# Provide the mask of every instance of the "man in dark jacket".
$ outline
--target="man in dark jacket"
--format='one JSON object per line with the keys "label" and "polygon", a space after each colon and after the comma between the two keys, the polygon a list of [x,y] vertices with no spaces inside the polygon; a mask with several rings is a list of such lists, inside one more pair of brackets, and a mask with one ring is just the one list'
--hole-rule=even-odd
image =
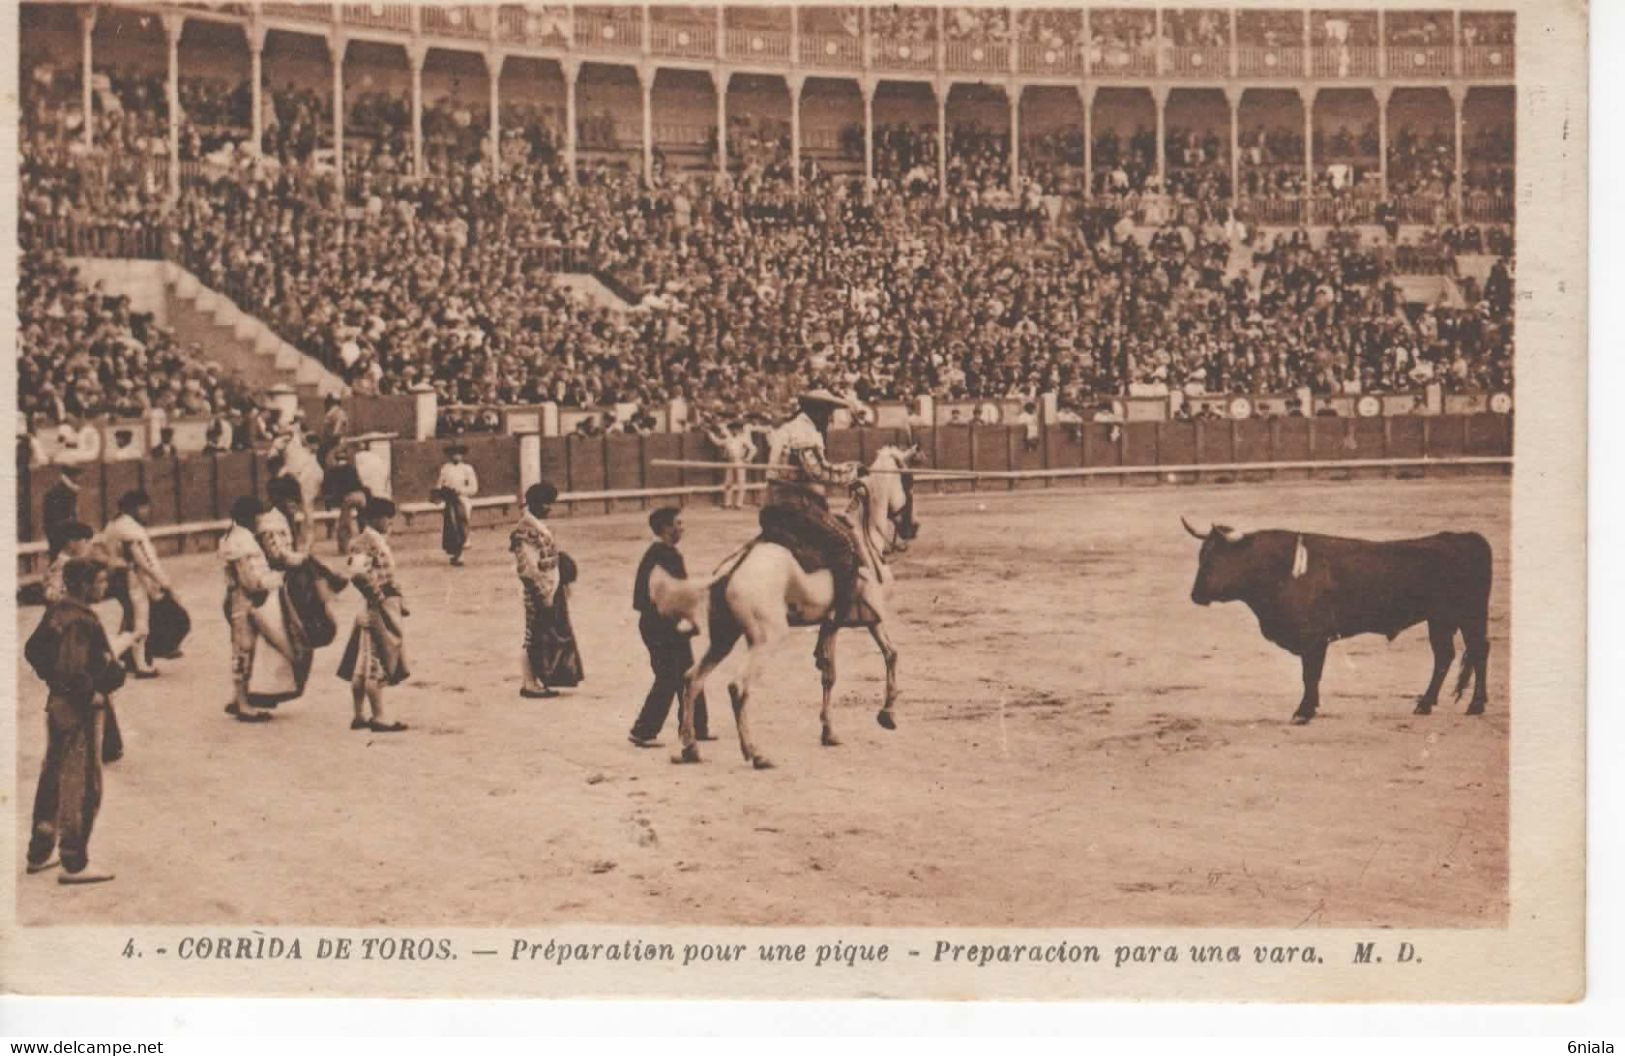
{"label": "man in dark jacket", "polygon": [[25,647],[25,656],[38,676],[47,683],[47,747],[34,802],[32,833],[27,853],[27,872],[34,875],[59,863],[51,855],[60,847],[61,884],[86,884],[113,880],[113,874],[88,870],[88,843],[102,797],[102,736],[111,694],[123,685],[125,675],[116,653],[139,644],[122,634],[110,643],[92,607],[107,592],[107,566],[91,558],[70,560],[63,571],[68,597],[50,606]]}
{"label": "man in dark jacket", "polygon": [[[657,568],[673,579],[686,579],[686,565],[677,545],[684,531],[681,513],[676,507],[661,507],[650,513],[649,524],[656,537],[643,557],[636,574],[633,595],[633,608],[640,613],[639,631],[649,655],[655,680],[628,737],[637,747],[653,747],[668,715],[674,698],[683,691],[685,676],[693,662],[690,634],[679,628],[677,622],[661,614],[651,598],[650,580]],[[695,729],[699,740],[710,740],[706,702],[702,692],[695,704]]]}

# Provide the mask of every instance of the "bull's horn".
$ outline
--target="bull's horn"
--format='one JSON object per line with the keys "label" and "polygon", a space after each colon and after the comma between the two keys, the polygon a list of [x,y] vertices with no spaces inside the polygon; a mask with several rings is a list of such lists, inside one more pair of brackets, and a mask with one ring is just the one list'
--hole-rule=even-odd
{"label": "bull's horn", "polygon": [[1206,539],[1206,533],[1199,532],[1190,524],[1186,518],[1182,515],[1180,519],[1183,526],[1189,534],[1198,539]]}
{"label": "bull's horn", "polygon": [[1239,542],[1247,533],[1227,526],[1215,526],[1215,529],[1226,542],[1233,543]]}

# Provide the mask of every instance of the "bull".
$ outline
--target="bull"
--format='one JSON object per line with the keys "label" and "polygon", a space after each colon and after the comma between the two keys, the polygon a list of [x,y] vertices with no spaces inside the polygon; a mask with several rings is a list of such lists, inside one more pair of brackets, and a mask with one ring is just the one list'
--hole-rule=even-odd
{"label": "bull", "polygon": [[1319,705],[1319,684],[1329,643],[1364,632],[1383,634],[1391,641],[1406,629],[1426,620],[1434,658],[1432,675],[1415,708],[1415,714],[1430,714],[1455,656],[1454,637],[1459,630],[1466,646],[1454,696],[1459,699],[1471,679],[1475,686],[1466,714],[1483,714],[1487,700],[1488,606],[1492,577],[1492,550],[1485,538],[1477,533],[1442,533],[1415,539],[1379,542],[1278,530],[1245,533],[1217,524],[1202,534],[1181,518],[1186,531],[1203,542],[1191,601],[1204,606],[1216,601],[1243,601],[1253,612],[1266,639],[1301,658],[1304,695],[1291,721],[1302,725],[1314,717]]}

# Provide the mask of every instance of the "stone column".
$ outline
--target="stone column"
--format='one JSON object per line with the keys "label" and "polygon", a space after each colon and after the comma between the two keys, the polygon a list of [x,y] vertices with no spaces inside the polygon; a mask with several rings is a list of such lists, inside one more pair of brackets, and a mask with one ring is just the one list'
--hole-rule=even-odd
{"label": "stone column", "polygon": [[81,78],[82,134],[84,146],[88,149],[94,146],[94,103],[92,83],[94,78],[93,51],[93,37],[98,9],[91,4],[77,9],[81,36],[82,64]]}
{"label": "stone column", "polygon": [[876,85],[866,77],[858,82],[863,96],[865,112],[864,123],[864,157],[865,171],[864,198],[865,202],[872,201],[873,195],[874,167],[874,120],[873,107]]}
{"label": "stone column", "polygon": [[179,94],[179,70],[178,47],[185,23],[184,16],[176,14],[165,14],[162,19],[167,41],[168,156],[169,160],[168,189],[171,201],[178,200],[181,187],[179,140],[181,113]]}
{"label": "stone column", "polygon": [[341,210],[345,201],[345,151],[344,146],[345,128],[344,62],[347,49],[347,39],[342,32],[334,32],[328,39],[333,79],[333,125],[335,178]]}
{"label": "stone column", "polygon": [[[713,75],[716,99],[718,170],[719,177],[726,177],[728,173],[728,162],[727,151],[728,139],[727,116],[727,93],[732,74],[727,70],[719,69]],[[719,6],[719,34],[721,31],[721,10]]]}
{"label": "stone column", "polygon": [[1167,186],[1166,161],[1166,125],[1165,112],[1170,91],[1167,86],[1156,86],[1152,90],[1156,118],[1155,129],[1156,138],[1155,151],[1155,171],[1162,191],[1166,194]]}
{"label": "stone column", "polygon": [[[1021,85],[1012,82],[1007,92],[1010,109],[1010,189],[1012,194],[1020,194],[1020,119],[1023,90]],[[1013,9],[1010,16],[1014,17]]]}
{"label": "stone column", "polygon": [[646,186],[653,186],[653,138],[652,99],[654,83],[658,72],[653,66],[640,66],[637,71],[642,95],[642,125],[641,138],[643,154],[643,173]]}
{"label": "stone column", "polygon": [[1392,91],[1392,87],[1385,85],[1378,85],[1373,90],[1378,109],[1379,123],[1379,181],[1382,195],[1386,198],[1389,194],[1388,167],[1388,106]]}
{"label": "stone column", "polygon": [[1093,191],[1093,171],[1092,112],[1097,86],[1091,84],[1079,86],[1080,98],[1082,102],[1083,118],[1082,124],[1084,144],[1083,149],[1083,160],[1085,176],[1085,198],[1092,197]]}
{"label": "stone column", "polygon": [[565,144],[565,158],[567,181],[572,184],[576,183],[577,133],[576,102],[576,82],[580,67],[580,60],[574,59],[561,60],[561,68],[564,78],[566,91]]}
{"label": "stone column", "polygon": [[491,176],[494,181],[500,181],[502,172],[500,117],[500,80],[506,57],[501,51],[491,50],[484,54],[488,77],[489,113],[489,132],[491,159]]}
{"label": "stone column", "polygon": [[1312,222],[1311,204],[1315,191],[1314,149],[1313,142],[1314,118],[1313,111],[1319,88],[1307,87],[1300,87],[1299,92],[1304,114],[1304,144],[1305,184],[1304,197],[1305,223]]}
{"label": "stone column", "polygon": [[[800,191],[802,182],[802,169],[801,96],[806,78],[804,74],[787,74],[786,81],[790,99],[791,125],[791,142],[792,185],[795,190]],[[792,8],[792,18],[796,9]]]}
{"label": "stone column", "polygon": [[415,42],[408,45],[406,51],[411,73],[411,140],[413,173],[420,178],[425,174],[426,166],[423,132],[423,92],[422,77],[428,49],[426,44]]}
{"label": "stone column", "polygon": [[1229,109],[1230,157],[1230,175],[1232,188],[1231,203],[1233,209],[1239,205],[1239,108],[1244,89],[1227,87],[1224,90]]}
{"label": "stone column", "polygon": [[[947,163],[948,143],[946,114],[948,98],[952,85],[944,80],[938,79],[936,95],[938,124],[938,165],[939,201],[945,201],[947,196],[946,182],[947,178]],[[939,48],[941,43],[939,36]]]}
{"label": "stone column", "polygon": [[1449,90],[1453,111],[1454,137],[1454,178],[1452,188],[1453,194],[1454,222],[1461,223],[1464,198],[1464,108],[1467,92],[1466,85],[1450,85]]}
{"label": "stone column", "polygon": [[263,116],[264,101],[263,90],[263,54],[267,33],[266,27],[256,21],[246,27],[251,61],[250,79],[251,83],[251,108],[249,153],[256,158],[262,156],[264,127]]}

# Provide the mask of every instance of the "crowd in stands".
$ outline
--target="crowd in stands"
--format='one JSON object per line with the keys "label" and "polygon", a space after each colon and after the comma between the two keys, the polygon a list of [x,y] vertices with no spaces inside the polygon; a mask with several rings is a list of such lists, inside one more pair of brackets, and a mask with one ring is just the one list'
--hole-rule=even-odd
{"label": "crowd in stands", "polygon": [[239,410],[251,394],[214,362],[178,345],[172,334],[147,314],[133,311],[127,297],[109,295],[99,288],[88,287],[58,254],[25,251],[18,259],[18,378],[19,412],[38,427],[103,415],[125,418],[145,417],[156,411],[175,416],[200,416]]}
{"label": "crowd in stands", "polygon": [[[958,124],[949,142],[948,203],[938,206],[935,129],[876,129],[877,187],[871,201],[851,177],[818,177],[792,192],[783,137],[767,125],[735,145],[745,164],[729,181],[670,173],[645,187],[637,166],[585,162],[570,185],[541,114],[514,115],[502,181],[490,179],[477,108],[438,103],[426,180],[409,175],[398,136],[401,113],[386,101],[358,97],[354,107],[377,147],[351,152],[342,203],[331,174],[285,150],[273,164],[207,170],[167,211],[156,196],[53,154],[43,128],[24,141],[24,217],[105,216],[163,231],[174,259],[368,394],[433,385],[447,408],[555,401],[565,407],[658,406],[679,395],[704,410],[777,412],[797,386],[819,382],[871,399],[1024,397],[1057,390],[1070,407],[1092,407],[1103,393],[1309,389],[1327,393],[1408,390],[1435,379],[1452,388],[1505,387],[1511,367],[1511,272],[1505,265],[1436,304],[1407,304],[1394,280],[1396,246],[1345,230],[1315,246],[1305,234],[1239,238],[1226,208],[1227,146],[1210,130],[1169,129],[1169,187],[1205,207],[1168,216],[1150,233],[1111,194],[1089,206],[1056,198],[1041,157],[1019,194],[1011,195],[1005,134]],[[112,306],[76,330],[51,321],[54,303],[72,317],[92,296],[65,292],[49,258],[26,254],[35,323],[24,328],[24,393],[31,409],[59,415],[132,408],[172,392],[184,407],[234,398],[227,383]],[[1245,190],[1292,188],[1281,174],[1301,170],[1302,132],[1261,128],[1242,138]],[[1094,151],[1111,191],[1143,189],[1156,152],[1152,133],[1100,137]],[[555,279],[570,257],[635,302],[625,313],[585,300]],[[1511,251],[1504,231],[1441,234],[1441,252]],[[278,128],[320,129],[298,93],[274,92]],[[490,412],[449,412],[448,428],[488,427]],[[1082,143],[1056,139],[1054,172],[1079,155]],[[151,117],[126,104],[132,128]]]}

